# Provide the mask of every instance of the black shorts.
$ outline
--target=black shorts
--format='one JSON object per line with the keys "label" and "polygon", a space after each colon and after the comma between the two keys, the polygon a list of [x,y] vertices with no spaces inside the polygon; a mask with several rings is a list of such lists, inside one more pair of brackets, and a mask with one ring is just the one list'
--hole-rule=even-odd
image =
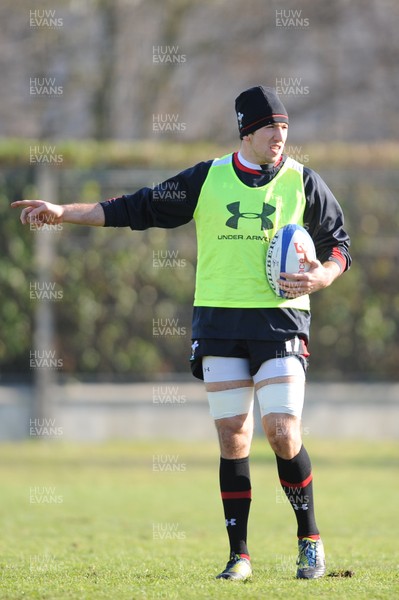
{"label": "black shorts", "polygon": [[205,356],[219,356],[226,357],[245,358],[249,359],[249,367],[251,376],[256,374],[263,362],[271,359],[280,358],[287,356],[297,356],[300,360],[305,371],[308,365],[307,358],[309,355],[306,344],[301,338],[296,337],[286,341],[241,340],[219,339],[202,339],[192,340],[190,363],[192,374],[197,378],[203,380],[202,359]]}

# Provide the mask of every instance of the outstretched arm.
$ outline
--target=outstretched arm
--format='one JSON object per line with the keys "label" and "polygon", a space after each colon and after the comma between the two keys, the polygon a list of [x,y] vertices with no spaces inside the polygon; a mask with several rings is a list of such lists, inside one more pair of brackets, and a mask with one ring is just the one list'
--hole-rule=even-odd
{"label": "outstretched arm", "polygon": [[104,211],[100,203],[88,204],[76,204],[58,205],[40,200],[23,200],[21,201],[16,201],[11,204],[12,208],[22,208],[20,219],[23,224],[35,224],[39,227],[45,223],[58,224],[62,222],[92,226],[103,226],[105,222]]}
{"label": "outstretched arm", "polygon": [[203,184],[208,174],[212,160],[200,163],[157,185],[153,189],[144,187],[133,194],[111,199],[95,204],[74,204],[58,205],[40,200],[26,200],[13,202],[11,206],[15,208],[22,208],[21,219],[22,224],[34,224],[39,228],[45,224],[71,223],[84,225],[114,227],[129,227],[135,230],[142,230],[152,227],[172,228],[187,223],[192,219]]}

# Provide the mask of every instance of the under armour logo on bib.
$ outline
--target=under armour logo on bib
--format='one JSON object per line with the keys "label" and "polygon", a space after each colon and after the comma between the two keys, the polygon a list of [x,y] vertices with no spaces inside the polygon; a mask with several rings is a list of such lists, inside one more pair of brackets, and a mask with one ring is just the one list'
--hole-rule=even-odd
{"label": "under armour logo on bib", "polygon": [[251,219],[261,219],[261,225],[260,230],[267,230],[273,228],[273,222],[267,217],[274,213],[276,209],[274,207],[264,203],[261,213],[247,212],[240,212],[240,202],[233,202],[226,206],[228,210],[233,216],[226,221],[225,225],[231,228],[238,229],[238,222],[240,218]]}

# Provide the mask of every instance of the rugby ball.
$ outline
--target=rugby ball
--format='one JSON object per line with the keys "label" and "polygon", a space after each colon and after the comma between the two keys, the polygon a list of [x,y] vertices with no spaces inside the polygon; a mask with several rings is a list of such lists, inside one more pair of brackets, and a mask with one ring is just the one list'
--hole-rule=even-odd
{"label": "rugby ball", "polygon": [[280,290],[277,280],[280,279],[280,272],[293,273],[302,273],[308,271],[310,266],[305,259],[305,255],[312,260],[316,259],[316,253],[314,244],[312,239],[308,233],[302,226],[295,224],[288,224],[277,231],[270,243],[266,256],[266,273],[268,281],[273,290],[277,296],[284,297],[284,291]]}

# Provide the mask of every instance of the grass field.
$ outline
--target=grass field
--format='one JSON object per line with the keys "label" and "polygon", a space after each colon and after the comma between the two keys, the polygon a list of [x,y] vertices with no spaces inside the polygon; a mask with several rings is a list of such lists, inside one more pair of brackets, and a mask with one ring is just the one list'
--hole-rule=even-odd
{"label": "grass field", "polygon": [[399,524],[398,512],[399,490],[399,445],[391,442],[318,441],[307,438],[306,445],[312,456],[318,520],[327,553],[327,573],[353,570],[353,577],[326,577],[312,582],[294,579],[296,552],[295,522],[292,510],[280,493],[273,454],[262,440],[255,440],[252,456],[253,501],[251,511],[249,543],[255,575],[249,583],[217,581],[213,578],[226,563],[228,549],[218,485],[218,452],[215,444],[163,442],[129,443],[118,442],[98,445],[33,442],[0,445],[1,500],[0,505],[1,539],[0,570],[0,599],[109,599],[114,600],[153,599],[285,599],[399,599]]}

